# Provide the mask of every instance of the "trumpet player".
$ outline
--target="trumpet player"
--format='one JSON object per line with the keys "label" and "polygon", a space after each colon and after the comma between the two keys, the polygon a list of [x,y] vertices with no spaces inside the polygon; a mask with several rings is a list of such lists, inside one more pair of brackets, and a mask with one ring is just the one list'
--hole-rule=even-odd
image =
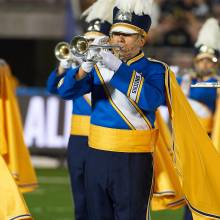
{"label": "trumpet player", "polygon": [[[217,20],[213,18],[209,18],[204,24],[201,29],[199,33],[195,47],[194,70],[191,74],[187,74],[182,77],[179,77],[178,80],[183,91],[186,96],[187,96],[191,106],[195,112],[199,119],[206,132],[211,136],[214,127],[220,127],[216,123],[220,123],[218,120],[214,121],[214,116],[217,111],[220,111],[220,105],[217,110],[216,102],[217,98],[217,88],[190,88],[191,84],[194,84],[198,82],[211,83],[215,83],[219,80],[217,76],[217,67],[219,55],[219,51],[218,50],[219,46],[220,32],[220,28]],[[186,208],[185,213],[184,220],[192,220],[192,215],[188,208]],[[215,146],[216,148],[219,146]]]}
{"label": "trumpet player", "polygon": [[123,220],[127,219],[142,220],[150,219],[149,207],[153,175],[154,150],[159,132],[154,125],[156,108],[166,102],[169,107],[173,132],[174,132],[172,149],[174,157],[175,170],[179,176],[185,200],[195,214],[211,219],[220,218],[219,203],[220,193],[218,181],[220,174],[215,170],[220,164],[219,155],[212,149],[212,144],[181,91],[172,72],[168,66],[162,62],[145,57],[142,51],[151,23],[149,12],[152,1],[140,0],[117,0],[113,13],[113,24],[110,31],[111,43],[120,45],[121,49],[118,57],[110,51],[100,51],[101,61],[93,64],[93,68],[84,61],[78,68],[68,70],[58,89],[61,96],[65,99],[74,99],[88,92],[92,92],[92,102],[88,150],[85,165],[85,184],[88,214],[88,220],[114,219]]}
{"label": "trumpet player", "polygon": [[213,18],[209,18],[204,24],[201,29],[198,36],[197,40],[195,44],[194,69],[189,73],[177,78],[184,93],[187,97],[192,107],[198,116],[203,126],[209,135],[211,134],[213,125],[213,117],[216,107],[217,89],[213,88],[190,88],[191,84],[194,84],[198,82],[205,82],[214,83],[218,82],[217,71],[218,60],[219,54],[218,47],[220,35],[220,28],[217,20]]}
{"label": "trumpet player", "polygon": [[[70,177],[74,203],[75,219],[78,220],[88,220],[88,215],[86,202],[85,187],[85,165],[86,157],[88,146],[88,136],[90,123],[91,103],[91,94],[87,93],[73,98],[72,101],[73,104],[71,130],[67,151],[67,158],[68,166]],[[98,0],[86,11],[83,14],[84,18],[86,15],[87,29],[84,34],[84,38],[90,43],[98,37],[104,36],[108,36],[109,32],[111,26],[112,16],[109,12],[113,6],[114,1],[110,0]],[[69,45],[65,45],[64,49],[67,49],[67,59],[61,60],[58,68],[53,71],[48,78],[47,87],[51,93],[58,94],[58,88],[62,82],[67,70],[72,70],[78,67],[74,64],[78,62],[78,65],[83,65],[81,58],[76,57],[72,54],[69,55],[71,52]],[[93,62],[87,62],[87,68],[89,65],[93,66]],[[104,4],[107,7],[103,7]]]}
{"label": "trumpet player", "polygon": [[[110,33],[110,43],[114,45],[119,45],[121,49],[116,53],[110,51],[102,50],[98,54],[101,58],[101,62],[84,62],[77,68],[68,70],[58,89],[62,98],[67,99],[74,99],[89,92],[92,92],[92,104],[89,139],[89,146],[87,154],[85,173],[87,205],[90,220],[116,219],[121,220],[126,219],[142,220],[149,219],[149,214],[150,194],[152,185],[153,173],[153,159],[152,154],[157,138],[158,131],[154,128],[155,112],[157,108],[165,101],[164,90],[164,79],[165,67],[162,63],[145,58],[142,49],[146,42],[147,34],[151,24],[151,19],[149,15],[150,7],[150,1],[132,0],[118,0],[113,11],[113,24]],[[102,40],[100,38],[93,43],[101,45]]]}

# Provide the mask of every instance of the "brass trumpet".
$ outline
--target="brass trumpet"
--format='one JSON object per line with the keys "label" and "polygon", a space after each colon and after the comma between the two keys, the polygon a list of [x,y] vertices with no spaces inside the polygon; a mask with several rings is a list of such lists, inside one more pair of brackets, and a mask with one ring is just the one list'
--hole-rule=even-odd
{"label": "brass trumpet", "polygon": [[70,45],[66,42],[59,42],[55,47],[54,52],[56,57],[59,61],[66,60],[70,60],[71,58],[71,54]]}
{"label": "brass trumpet", "polygon": [[[85,37],[81,36],[76,36],[71,40],[70,45],[70,49],[74,56],[85,58],[88,62],[87,55],[90,49],[118,49],[122,48],[118,45],[110,45],[106,43],[102,45],[99,45],[89,44],[88,40]],[[101,58],[97,55],[91,58],[89,59],[97,62],[101,60]]]}

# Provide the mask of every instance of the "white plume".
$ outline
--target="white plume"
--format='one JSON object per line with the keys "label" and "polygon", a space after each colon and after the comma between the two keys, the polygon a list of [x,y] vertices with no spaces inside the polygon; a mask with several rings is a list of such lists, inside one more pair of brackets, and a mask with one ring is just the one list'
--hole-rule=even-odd
{"label": "white plume", "polygon": [[206,21],[203,25],[199,32],[197,42],[196,40],[195,46],[198,47],[203,44],[214,49],[219,49],[220,35],[220,28],[218,22],[219,21],[214,18],[210,18],[206,20]]}
{"label": "white plume", "polygon": [[127,12],[133,12],[138,15],[141,15],[146,14],[151,15],[152,6],[153,2],[153,0],[116,0],[116,6],[121,10]]}
{"label": "white plume", "polygon": [[82,17],[86,17],[85,21],[89,23],[89,22],[95,19],[99,19],[102,21],[107,21],[110,23],[112,23],[113,17],[113,9],[115,4],[115,0],[97,0],[96,2],[91,5],[88,9],[83,12]]}

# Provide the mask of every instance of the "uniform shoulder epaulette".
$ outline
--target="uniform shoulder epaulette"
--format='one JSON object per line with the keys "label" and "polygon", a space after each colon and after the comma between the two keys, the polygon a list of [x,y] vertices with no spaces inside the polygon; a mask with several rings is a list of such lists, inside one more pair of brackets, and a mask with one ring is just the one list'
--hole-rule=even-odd
{"label": "uniform shoulder epaulette", "polygon": [[151,62],[157,63],[162,65],[166,70],[169,70],[170,69],[168,65],[166,63],[159,60],[158,60],[148,57],[147,59]]}

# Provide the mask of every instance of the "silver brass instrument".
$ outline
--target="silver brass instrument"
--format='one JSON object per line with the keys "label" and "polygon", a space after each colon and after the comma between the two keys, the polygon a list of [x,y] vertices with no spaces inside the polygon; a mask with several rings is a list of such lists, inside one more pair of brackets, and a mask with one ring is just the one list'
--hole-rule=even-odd
{"label": "silver brass instrument", "polygon": [[55,48],[54,52],[56,57],[59,61],[66,60],[70,60],[71,58],[71,54],[70,45],[66,42],[59,42],[55,47]]}
{"label": "silver brass instrument", "polygon": [[87,56],[90,50],[92,49],[96,50],[103,49],[118,49],[122,48],[118,45],[111,45],[104,43],[106,44],[101,45],[89,44],[88,40],[85,37],[81,36],[77,36],[73,38],[70,43],[70,49],[74,56],[80,57],[86,59],[88,62],[89,60],[97,62],[101,60],[101,57],[98,56],[98,52],[96,56],[92,57],[88,60]]}
{"label": "silver brass instrument", "polygon": [[199,82],[195,84],[191,85],[191,87],[196,88],[220,88],[220,81],[218,82]]}

